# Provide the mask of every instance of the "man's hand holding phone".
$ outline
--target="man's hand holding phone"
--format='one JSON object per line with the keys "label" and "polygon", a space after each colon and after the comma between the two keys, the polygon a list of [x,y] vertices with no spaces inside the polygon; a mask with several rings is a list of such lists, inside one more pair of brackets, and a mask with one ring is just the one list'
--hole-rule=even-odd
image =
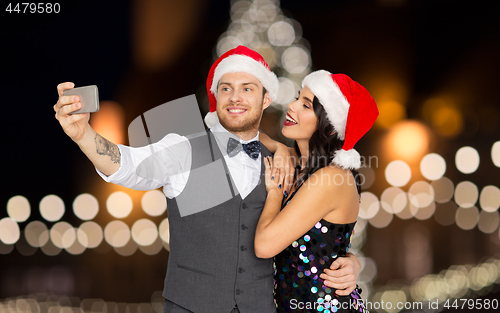
{"label": "man's hand holding phone", "polygon": [[82,96],[76,93],[71,95],[65,95],[65,91],[73,90],[75,83],[67,82],[58,85],[57,87],[59,98],[57,102],[54,106],[55,116],[57,120],[58,120],[64,131],[70,138],[76,142],[80,140],[84,137],[86,131],[90,130],[89,120],[90,116],[90,113],[84,113],[72,114],[82,109],[82,104],[81,100]]}
{"label": "man's hand holding phone", "polygon": [[76,143],[98,170],[108,176],[114,173],[119,169],[121,162],[121,155],[117,145],[109,141],[97,133],[89,124],[90,112],[96,112],[99,108],[98,103],[97,88],[93,86],[74,88],[74,84],[70,82],[66,82],[58,85],[57,90],[60,97],[54,106],[55,116],[66,134]]}

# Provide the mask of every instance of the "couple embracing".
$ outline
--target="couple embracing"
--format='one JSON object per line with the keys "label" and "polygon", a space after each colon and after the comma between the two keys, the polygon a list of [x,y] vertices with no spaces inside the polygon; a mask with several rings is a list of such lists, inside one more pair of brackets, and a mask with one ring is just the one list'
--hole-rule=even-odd
{"label": "couple embracing", "polygon": [[[204,120],[209,128],[206,132],[186,137],[171,133],[150,146],[135,148],[113,144],[96,133],[89,124],[89,113],[69,115],[81,106],[78,97],[63,95],[64,90],[75,87],[71,82],[58,85],[59,99],[54,108],[57,118],[66,134],[77,143],[106,181],[139,190],[149,190],[162,187],[166,197],[170,227],[170,252],[163,295],[165,299],[164,313],[187,312],[261,313],[282,312],[364,312],[356,282],[360,267],[358,260],[349,251],[351,238],[359,209],[360,187],[357,170],[360,166],[360,156],[352,147],[370,129],[378,115],[376,104],[366,89],[345,75],[316,71],[305,77],[297,99],[290,103],[282,131],[283,135],[294,140],[294,146],[289,148],[258,131],[262,113],[278,95],[278,80],[260,54],[242,45],[223,54],[212,66],[206,83],[211,109]],[[209,209],[186,212],[183,204],[213,202]],[[138,171],[146,159],[150,161],[149,171]],[[230,194],[224,201],[214,201],[220,192]],[[161,156],[152,157],[152,151],[162,151]]]}

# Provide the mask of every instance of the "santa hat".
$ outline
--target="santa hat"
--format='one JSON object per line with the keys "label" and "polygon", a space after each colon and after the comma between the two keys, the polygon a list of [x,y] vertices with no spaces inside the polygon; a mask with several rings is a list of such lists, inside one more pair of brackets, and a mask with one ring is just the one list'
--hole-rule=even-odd
{"label": "santa hat", "polygon": [[323,106],[329,120],[334,127],[339,138],[344,141],[342,149],[337,151],[332,163],[344,169],[358,169],[361,165],[360,156],[358,152],[353,149],[355,145],[373,125],[379,114],[376,104],[374,100],[365,88],[345,74],[332,74],[324,70],[320,70],[310,74],[303,79],[302,87],[308,87]]}
{"label": "santa hat", "polygon": [[252,75],[257,78],[269,93],[272,101],[276,101],[279,85],[278,79],[275,74],[271,71],[269,66],[260,54],[244,46],[240,46],[228,51],[218,58],[212,66],[209,72],[206,86],[210,104],[210,111],[205,117],[205,123],[210,128],[214,127],[218,121],[216,110],[217,103],[216,98],[219,80],[225,73],[244,72]]}

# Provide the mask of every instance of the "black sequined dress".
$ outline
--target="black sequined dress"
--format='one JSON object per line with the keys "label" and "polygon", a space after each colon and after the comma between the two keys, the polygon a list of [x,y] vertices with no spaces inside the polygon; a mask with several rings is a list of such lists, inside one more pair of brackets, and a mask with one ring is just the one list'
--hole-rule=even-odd
{"label": "black sequined dress", "polygon": [[[357,287],[349,296],[339,296],[335,295],[336,290],[323,285],[323,280],[318,276],[338,257],[345,257],[351,247],[350,240],[356,222],[348,224],[334,224],[322,219],[305,234],[295,241],[283,251],[275,257],[275,296],[278,312],[320,312],[324,313],[339,312],[367,312],[362,304],[360,296],[361,290]],[[295,191],[289,198],[284,201],[283,208],[294,197]]]}

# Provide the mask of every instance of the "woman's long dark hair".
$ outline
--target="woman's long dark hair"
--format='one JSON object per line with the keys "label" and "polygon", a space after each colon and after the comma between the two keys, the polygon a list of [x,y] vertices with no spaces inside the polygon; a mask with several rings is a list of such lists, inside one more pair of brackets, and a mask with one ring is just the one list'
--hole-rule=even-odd
{"label": "woman's long dark hair", "polygon": [[[336,151],[342,149],[344,141],[339,138],[334,127],[328,119],[324,108],[316,96],[314,96],[313,103],[313,109],[315,114],[318,118],[317,128],[309,140],[309,155],[304,169],[300,170],[300,162],[295,174],[295,187],[299,186],[311,176],[315,172],[320,169],[329,165],[333,160]],[[351,170],[354,177],[357,189],[359,195],[361,191],[361,180],[357,170]],[[293,146],[301,161],[301,156],[299,148],[295,140]]]}

